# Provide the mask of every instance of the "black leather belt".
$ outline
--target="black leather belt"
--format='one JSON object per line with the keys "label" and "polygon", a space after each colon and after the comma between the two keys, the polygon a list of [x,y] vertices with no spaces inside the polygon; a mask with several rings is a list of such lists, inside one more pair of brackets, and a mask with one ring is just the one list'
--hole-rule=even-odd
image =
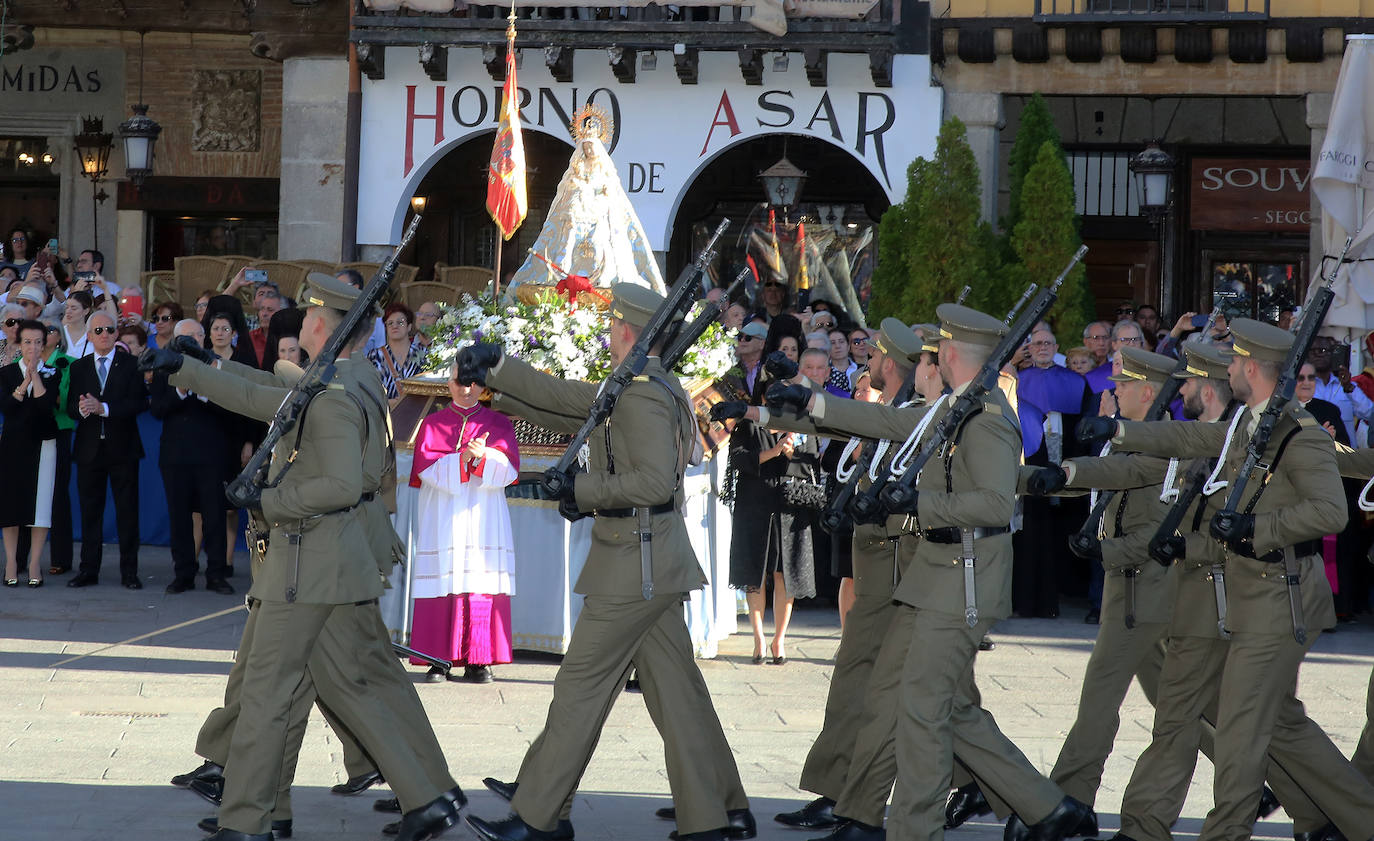
{"label": "black leather belt", "polygon": [[[1320,540],[1310,540],[1295,544],[1293,547],[1296,559],[1314,555],[1320,556],[1322,552],[1322,544]],[[1283,549],[1272,550],[1264,555],[1257,557],[1253,554],[1252,544],[1246,543],[1245,545],[1250,551],[1242,551],[1238,554],[1267,563],[1283,563]]]}
{"label": "black leather belt", "polygon": [[[957,544],[962,542],[962,530],[957,527],[924,528],[921,532],[922,538],[928,542],[940,544]],[[1010,531],[1010,527],[977,527],[972,529],[974,540],[1005,534]]]}
{"label": "black leather belt", "polygon": [[[619,509],[595,509],[594,516],[601,517],[628,518],[637,516],[637,508],[621,508]],[[675,503],[670,502],[649,507],[649,514],[654,515],[670,513],[676,511],[677,507]]]}
{"label": "black leather belt", "polygon": [[380,602],[377,598],[367,600],[359,601],[353,603],[354,606],[365,606],[377,604]]}

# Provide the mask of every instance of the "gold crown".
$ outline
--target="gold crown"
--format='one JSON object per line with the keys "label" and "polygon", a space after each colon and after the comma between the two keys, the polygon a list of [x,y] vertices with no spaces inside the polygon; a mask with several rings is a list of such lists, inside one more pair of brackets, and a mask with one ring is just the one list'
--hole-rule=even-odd
{"label": "gold crown", "polygon": [[587,102],[575,112],[570,124],[570,132],[576,141],[580,142],[593,137],[597,138],[605,145],[609,145],[614,134],[614,122],[610,115],[601,107]]}

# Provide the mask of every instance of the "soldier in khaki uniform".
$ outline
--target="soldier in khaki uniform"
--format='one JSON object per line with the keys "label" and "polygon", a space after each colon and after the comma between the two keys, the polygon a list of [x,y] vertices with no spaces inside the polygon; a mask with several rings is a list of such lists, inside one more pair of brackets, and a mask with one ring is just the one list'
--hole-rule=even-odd
{"label": "soldier in khaki uniform", "polygon": [[[271,528],[265,554],[256,557],[249,621],[244,633],[245,660],[238,717],[228,755],[217,841],[270,840],[270,815],[277,798],[296,690],[308,672],[320,696],[376,761],[395,791],[405,812],[399,841],[431,837],[456,822],[464,798],[450,776],[420,702],[382,635],[376,600],[383,587],[375,552],[380,544],[371,504],[381,490],[386,454],[386,417],[357,393],[376,384],[369,365],[351,358],[353,343],[340,356],[334,382],[312,400],[292,434],[284,437],[273,457],[281,483],[261,490],[257,516]],[[170,371],[172,383],[247,416],[270,420],[286,395],[285,388],[256,383],[165,349],[145,354],[145,367]],[[358,293],[331,278],[315,277],[303,297],[308,309],[301,344],[316,355]],[[281,465],[294,455],[290,471],[281,476]],[[347,452],[359,452],[357,460],[339,458]]]}
{"label": "soldier in khaki uniform", "polygon": [[[1021,442],[1015,415],[1000,390],[984,396],[980,410],[970,415],[920,476],[912,516],[921,536],[910,567],[893,595],[900,604],[874,672],[901,662],[896,719],[896,781],[890,817],[894,838],[938,841],[944,834],[944,808],[956,755],[985,790],[994,792],[1033,824],[1037,839],[1058,841],[1076,831],[1091,815],[1091,809],[1067,796],[1034,768],[981,707],[973,672],[973,658],[987,629],[1010,612],[1011,545],[1009,524],[1014,507]],[[824,432],[903,441],[929,412],[932,427],[967,388],[1007,329],[1001,321],[965,307],[946,303],[937,309],[941,323],[938,367],[954,394],[923,409],[902,409],[827,398],[787,387],[770,390],[770,403],[807,409]],[[887,795],[865,779],[877,754],[862,756],[856,748],[845,787],[833,812],[853,820],[828,836],[839,841],[883,838],[882,807]],[[967,592],[960,543],[971,537],[975,561],[973,589]],[[976,623],[967,625],[964,612],[971,603],[976,609]],[[880,719],[867,723],[859,736],[884,725]]]}
{"label": "soldier in khaki uniform", "polygon": [[[903,535],[904,516],[896,515],[883,524],[860,523],[854,525],[853,556],[856,601],[848,615],[836,654],[826,704],[823,726],[804,763],[799,787],[821,795],[800,809],[776,815],[775,820],[787,826],[804,829],[829,829],[840,822],[833,814],[835,803],[843,791],[860,730],[883,708],[892,707],[901,669],[894,668],[875,673],[875,661],[897,611],[892,594],[914,553],[916,538]],[[886,318],[870,345],[869,371],[885,405],[891,405],[906,378],[914,376],[917,393],[929,400],[939,397],[944,386],[934,362],[934,347],[927,351],[920,337],[898,319]],[[823,434],[814,419],[736,402],[713,406],[713,420],[744,417],[777,430]],[[864,447],[877,447],[870,471],[858,481],[860,492],[871,485],[871,478],[887,470],[894,445],[891,441],[866,441]],[[875,690],[876,683],[886,683],[888,692]],[[890,755],[891,730],[885,740]],[[895,769],[890,759],[883,765]],[[892,782],[889,774],[884,794]]]}
{"label": "soldier in khaki uniform", "polygon": [[[1282,362],[1294,338],[1289,332],[1245,318],[1232,323],[1235,345],[1227,373],[1236,398],[1246,404],[1229,425],[1168,422],[1119,424],[1104,418],[1086,419],[1080,426],[1080,438],[1111,437],[1117,448],[1184,458],[1218,458],[1220,464],[1209,479],[1201,523],[1207,523],[1212,539],[1201,545],[1181,537],[1189,558],[1211,551],[1224,565],[1229,645],[1202,647],[1202,655],[1175,659],[1173,642],[1163,671],[1152,745],[1139,760],[1123,807],[1125,827],[1118,839],[1131,839],[1131,800],[1148,796],[1183,799],[1174,792],[1187,786],[1187,776],[1170,769],[1163,776],[1149,754],[1179,741],[1195,743],[1198,716],[1208,698],[1204,688],[1216,683],[1216,715],[1214,805],[1202,829],[1202,841],[1241,841],[1251,836],[1270,750],[1295,778],[1317,780],[1348,811],[1374,808],[1369,786],[1303,711],[1293,694],[1302,657],[1318,635],[1309,631],[1305,644],[1296,642],[1283,570],[1284,553],[1291,552],[1299,570],[1301,614],[1312,629],[1327,627],[1335,620],[1329,587],[1319,565],[1319,537],[1342,529],[1346,511],[1332,443],[1307,413],[1289,404],[1262,457],[1268,471],[1257,470],[1247,487],[1245,502],[1229,529],[1212,520],[1227,501],[1217,482],[1233,482],[1246,454],[1247,443],[1272,395]],[[1367,816],[1352,824],[1362,840],[1374,821]],[[1185,680],[1172,671],[1186,664],[1192,672]],[[1338,826],[1346,819],[1327,809]],[[1168,837],[1168,823],[1159,830]]]}
{"label": "soldier in khaki uniform", "polygon": [[[575,588],[585,599],[568,649],[557,675],[545,729],[526,755],[510,805],[514,814],[501,821],[467,820],[480,836],[490,839],[553,838],[632,664],[637,668],[646,701],[663,738],[680,839],[715,841],[723,837],[722,829],[751,821],[732,755],[693,655],[682,611],[684,596],[706,580],[692,550],[680,510],[682,477],[696,438],[692,406],[675,377],[652,355],[642,374],[621,395],[612,416],[590,438],[591,469],[577,474],[563,503],[596,515],[589,557]],[[499,393],[494,404],[500,410],[505,395],[554,416],[584,417],[598,394],[599,384],[567,381],[541,373],[490,345],[478,345],[459,354],[459,381],[482,381]],[[637,285],[618,283],[611,287],[610,350],[616,364],[626,357],[663,297]],[[646,582],[641,572],[640,509],[646,513],[650,535],[650,577]]]}

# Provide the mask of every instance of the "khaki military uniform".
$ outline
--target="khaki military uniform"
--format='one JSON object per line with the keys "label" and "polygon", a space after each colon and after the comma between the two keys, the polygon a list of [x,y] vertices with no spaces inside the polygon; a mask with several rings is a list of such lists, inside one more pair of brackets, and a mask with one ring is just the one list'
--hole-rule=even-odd
{"label": "khaki military uniform", "polygon": [[[975,540],[977,623],[970,628],[964,619],[965,591],[959,545],[916,540],[910,566],[893,594],[900,605],[874,667],[869,694],[890,699],[891,711],[866,709],[869,719],[860,732],[844,790],[836,801],[835,814],[880,826],[887,792],[881,780],[891,780],[881,748],[896,727],[895,777],[890,832],[902,839],[942,838],[944,810],[955,753],[985,790],[1001,798],[1032,825],[1047,816],[1064,797],[1058,787],[1039,774],[981,707],[972,662],[979,642],[990,627],[1010,613],[1011,537],[1009,531]],[[1015,416],[1002,393],[987,394],[981,410],[967,420],[950,446],[928,464],[918,484],[919,496],[915,526],[919,529],[954,527],[1006,529],[1013,513],[1021,442]],[[818,397],[812,413],[823,432],[902,441],[928,411],[947,412],[948,400],[927,409],[900,409]],[[896,689],[882,687],[884,681],[896,682]]]}
{"label": "khaki military uniform", "polygon": [[[1367,778],[1374,783],[1374,671],[1372,671],[1367,696],[1366,709],[1367,721],[1350,762]],[[1337,463],[1342,476],[1366,481],[1374,472],[1374,450],[1365,449],[1357,450],[1338,448]]]}
{"label": "khaki military uniform", "polygon": [[[1140,840],[1169,836],[1158,810],[1140,809],[1141,801],[1181,805],[1189,776],[1171,767],[1161,771],[1151,753],[1168,754],[1176,763],[1195,746],[1199,717],[1212,690],[1217,697],[1214,804],[1200,838],[1234,841],[1250,837],[1269,751],[1294,778],[1320,780],[1338,808],[1323,808],[1339,828],[1349,824],[1359,838],[1374,822],[1374,790],[1349,764],[1294,698],[1298,667],[1320,630],[1335,622],[1331,596],[1318,553],[1298,558],[1303,613],[1309,630],[1305,645],[1294,640],[1283,567],[1224,551],[1216,541],[1193,539],[1188,546],[1189,565],[1209,556],[1225,563],[1230,643],[1171,643],[1160,691],[1152,745],[1138,761],[1123,807],[1123,831]],[[1263,459],[1270,464],[1286,439],[1287,449],[1268,477],[1267,487],[1255,506],[1254,552],[1259,555],[1341,530],[1345,520],[1345,505],[1330,439],[1305,412],[1289,407],[1275,430]],[[1217,457],[1226,442],[1228,425],[1167,422],[1143,424],[1123,422],[1116,443],[1124,449],[1188,458]],[[1246,408],[1219,476],[1233,481],[1243,461],[1256,414]],[[1208,496],[1199,522],[1202,529],[1225,504],[1226,490]],[[1247,487],[1246,505],[1266,477],[1258,470]],[[1180,584],[1195,584],[1200,572],[1183,569]],[[1180,600],[1175,615],[1187,615]]]}
{"label": "khaki military uniform", "polygon": [[[844,788],[860,731],[885,709],[892,710],[891,698],[874,688],[873,680],[886,681],[889,694],[895,694],[900,668],[891,669],[887,675],[874,675],[881,646],[898,611],[892,594],[912,557],[916,539],[909,536],[903,538],[906,516],[896,515],[883,524],[856,524],[853,529],[852,554],[855,601],[846,617],[829,685],[822,727],[805,760],[799,787],[836,801]],[[772,412],[768,421],[769,428],[815,435],[823,433],[812,418]],[[884,802],[896,767],[892,755],[892,729],[877,749],[888,756],[878,764],[890,771],[883,789]],[[885,441],[876,474],[887,471],[894,445]],[[858,481],[860,493],[872,485],[867,474]],[[863,446],[880,446],[870,440]]]}
{"label": "khaki military uniform", "polygon": [[[280,486],[263,490],[262,513],[271,530],[266,556],[255,561],[249,627],[245,630],[240,710],[226,761],[226,781],[219,825],[246,833],[266,833],[281,784],[289,731],[300,718],[303,699],[296,692],[308,673],[320,697],[370,753],[407,811],[424,805],[455,785],[417,696],[386,641],[376,602],[383,588],[378,547],[394,545],[395,537],[377,535],[366,495],[380,492],[385,461],[385,420],[364,397],[362,413],[348,392],[378,387],[375,371],[364,361],[340,360],[335,382],[312,401],[302,420],[299,454]],[[272,418],[287,390],[186,360],[171,384],[190,389],[231,410],[263,421]],[[294,432],[280,443],[273,462],[280,465],[296,443]],[[340,459],[346,452],[360,452],[360,459]],[[299,555],[290,542],[299,534]]]}
{"label": "khaki military uniform", "polygon": [[[643,598],[637,521],[634,517],[598,516],[592,530],[592,547],[574,590],[586,597],[566,654],[557,674],[545,728],[524,759],[511,805],[517,816],[536,829],[552,831],[565,810],[598,741],[602,726],[633,665],[637,669],[647,707],[664,740],[666,765],[680,833],[703,832],[727,825],[726,809],[747,808],[734,760],[694,658],[682,611],[684,596],[706,580],[690,544],[682,514],[677,510],[652,515],[653,598]],[[688,399],[675,378],[651,357],[641,376],[622,393],[611,419],[590,436],[590,471],[578,475],[575,488],[577,508],[586,512],[681,503],[681,477],[696,432]],[[566,381],[540,373],[509,355],[487,374],[486,384],[499,393],[492,405],[502,411],[534,408],[544,423],[585,418],[599,385]]]}

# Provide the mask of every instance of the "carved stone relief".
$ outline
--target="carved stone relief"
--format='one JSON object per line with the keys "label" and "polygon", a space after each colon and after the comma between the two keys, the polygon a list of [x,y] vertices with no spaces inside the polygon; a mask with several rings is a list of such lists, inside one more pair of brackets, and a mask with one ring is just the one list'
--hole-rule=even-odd
{"label": "carved stone relief", "polygon": [[192,150],[198,152],[254,152],[261,150],[261,101],[262,73],[258,70],[194,70],[193,75],[193,121]]}

